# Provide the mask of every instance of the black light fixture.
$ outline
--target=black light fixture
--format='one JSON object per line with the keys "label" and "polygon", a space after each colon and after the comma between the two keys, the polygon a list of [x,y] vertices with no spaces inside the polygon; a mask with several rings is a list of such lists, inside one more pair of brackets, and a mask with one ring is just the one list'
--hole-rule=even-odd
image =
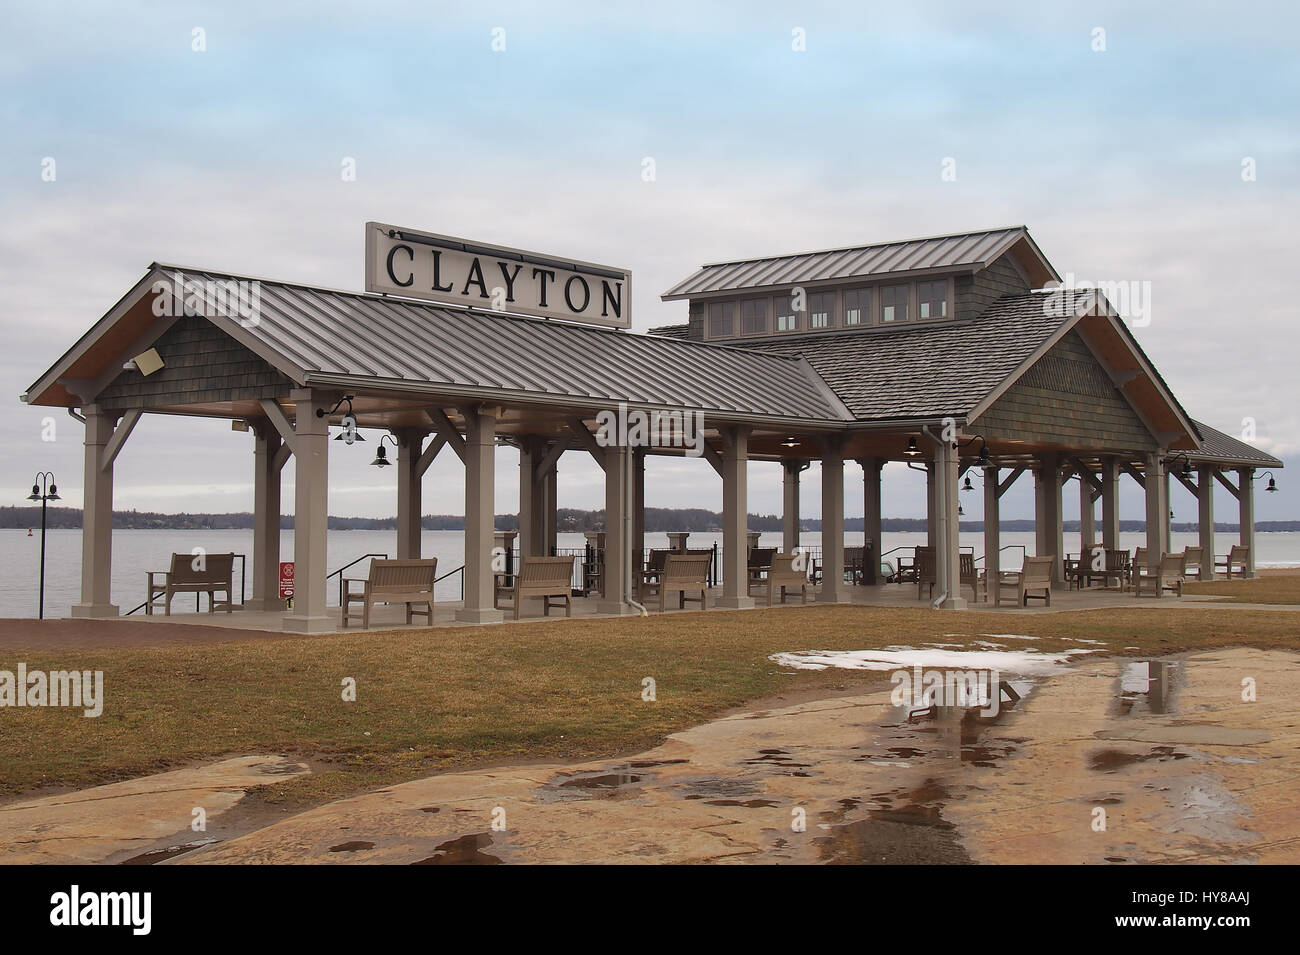
{"label": "black light fixture", "polygon": [[387,433],[381,437],[375,459],[369,464],[381,468],[389,466],[393,463],[388,460],[384,443],[385,440],[391,441],[396,449],[399,447],[397,440],[391,434]]}
{"label": "black light fixture", "polygon": [[1192,476],[1193,470],[1188,456],[1184,453],[1179,453],[1168,460],[1168,470],[1172,471],[1174,464],[1181,459],[1182,464],[1177,473],[1182,479],[1187,479]]}
{"label": "black light fixture", "polygon": [[969,446],[978,440],[981,444],[980,451],[976,466],[982,468],[986,468],[994,466],[988,453],[987,443],[983,436],[978,434],[963,442],[954,442],[954,449],[959,450]]}
{"label": "black light fixture", "polygon": [[1260,477],[1268,475],[1269,479],[1265,491],[1269,493],[1275,493],[1278,489],[1273,473],[1271,471],[1265,471],[1256,476],[1252,477],[1252,481],[1256,480]]}
{"label": "black light fixture", "polygon": [[964,517],[964,508],[959,504],[957,513],[959,517]]}
{"label": "black light fixture", "polygon": [[966,475],[964,479],[964,483],[961,489],[963,491],[973,491],[974,489],[970,476]]}
{"label": "black light fixture", "polygon": [[40,576],[38,606],[38,619],[43,619],[45,580],[47,513],[48,501],[56,501],[61,499],[57,493],[57,486],[52,472],[40,472],[36,476],[32,489],[32,494],[26,499],[41,502],[41,535]]}
{"label": "black light fixture", "polygon": [[918,457],[921,453],[918,447],[916,438],[914,436],[908,438],[908,444],[904,454],[910,457]]}
{"label": "black light fixture", "polygon": [[799,446],[800,442],[792,436],[787,438],[781,443],[783,447],[792,448]]}
{"label": "black light fixture", "polygon": [[356,418],[352,405],[353,395],[347,395],[342,398],[327,412],[323,409],[318,408],[315,415],[319,418],[330,417],[346,403],[347,409],[341,420],[342,431],[334,440],[343,442],[348,445],[358,442],[364,442],[366,438],[358,431]]}

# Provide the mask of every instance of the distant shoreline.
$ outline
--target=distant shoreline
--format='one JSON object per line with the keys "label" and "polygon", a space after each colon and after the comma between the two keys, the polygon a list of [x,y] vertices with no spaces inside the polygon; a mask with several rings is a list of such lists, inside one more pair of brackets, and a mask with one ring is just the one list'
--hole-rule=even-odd
{"label": "distant shoreline", "polygon": [[[114,530],[251,530],[254,516],[249,512],[167,514],[131,510],[114,512]],[[721,532],[722,515],[701,509],[646,508],[645,527],[646,533],[685,532]],[[604,528],[603,510],[560,509],[557,514],[557,532],[576,533]],[[0,529],[25,530],[41,526],[40,507],[0,507]],[[331,517],[327,518],[329,530],[396,530],[396,518]],[[81,508],[51,507],[47,515],[47,528],[80,530],[82,525]],[[421,520],[422,530],[463,531],[464,517],[457,515],[424,515]],[[921,518],[883,518],[882,533],[925,532],[927,522]],[[784,527],[780,515],[748,515],[748,526],[751,531],[778,532]],[[1300,520],[1256,522],[1256,533],[1300,531]],[[1000,530],[1008,532],[1034,531],[1033,519],[1002,520]],[[500,514],[495,517],[496,530],[518,530],[517,514]],[[1119,523],[1121,532],[1145,532],[1145,521],[1124,520]],[[963,521],[958,525],[963,532],[983,532],[984,521]],[[1191,533],[1199,529],[1195,522],[1172,523],[1172,532]],[[1215,533],[1238,533],[1239,524],[1215,522]],[[802,531],[820,532],[822,522],[817,519],[801,520]],[[863,530],[863,518],[846,518],[845,530],[859,532]],[[280,529],[293,529],[293,516],[280,516]],[[1064,532],[1078,533],[1078,520],[1063,522]]]}

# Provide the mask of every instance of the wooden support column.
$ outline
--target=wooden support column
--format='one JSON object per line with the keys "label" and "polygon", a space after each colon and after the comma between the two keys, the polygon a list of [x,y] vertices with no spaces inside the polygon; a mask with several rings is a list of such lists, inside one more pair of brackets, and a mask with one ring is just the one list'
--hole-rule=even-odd
{"label": "wooden support column", "polygon": [[749,429],[737,426],[721,428],[723,447],[723,533],[722,560],[723,594],[717,603],[717,607],[731,609],[747,609],[755,606],[748,590],[747,516],[747,477]]}
{"label": "wooden support column", "polygon": [[800,460],[784,460],[782,464],[783,468],[783,552],[792,554],[800,544],[800,491],[801,475],[806,463]]}
{"label": "wooden support column", "polygon": [[849,603],[849,595],[843,579],[844,571],[843,549],[844,545],[844,463],[842,438],[836,435],[824,439],[822,462],[822,530],[821,534],[822,580],[819,601],[826,603]]}
{"label": "wooden support column", "polygon": [[1171,484],[1171,471],[1168,462],[1161,461],[1162,494],[1164,505],[1162,512],[1162,552],[1167,553],[1172,552],[1172,507]]}
{"label": "wooden support column", "polygon": [[397,535],[397,559],[419,559],[421,555],[422,481],[423,473],[421,462],[425,432],[417,429],[402,429],[394,433],[398,443],[397,457],[398,477]]}
{"label": "wooden support column", "polygon": [[1145,508],[1146,512],[1146,542],[1148,567],[1152,573],[1156,573],[1163,551],[1163,515],[1167,514],[1167,503],[1163,493],[1165,486],[1161,472],[1162,453],[1158,452],[1146,455],[1144,471]]}
{"label": "wooden support column", "polygon": [[494,522],[495,435],[498,409],[489,407],[468,407],[462,410],[467,430],[464,441],[465,485],[465,524],[464,605],[455,615],[459,622],[474,624],[496,623],[504,619],[503,613],[494,607],[495,580],[493,566]]}
{"label": "wooden support column", "polygon": [[927,475],[926,479],[927,499],[927,545],[931,547],[937,547],[937,526],[938,512],[937,505],[936,472],[935,463],[931,460],[926,463]]}
{"label": "wooden support column", "polygon": [[119,616],[119,607],[111,602],[112,518],[113,502],[113,461],[107,459],[106,451],[118,425],[116,413],[94,404],[83,407],[82,412],[85,418],[81,601],[70,609],[72,616],[91,618]]}
{"label": "wooden support column", "polygon": [[864,491],[864,544],[870,547],[871,557],[864,568],[864,583],[870,585],[877,584],[882,548],[882,500],[881,483],[884,461],[877,458],[865,458],[860,462],[863,469]]}
{"label": "wooden support column", "polygon": [[632,557],[632,569],[635,576],[643,569],[645,550],[645,487],[646,453],[644,449],[633,449],[632,470]]}
{"label": "wooden support column", "polygon": [[279,598],[280,522],[282,483],[281,478],[282,468],[289,455],[277,429],[267,420],[261,419],[251,424],[255,435],[254,474],[253,582],[251,599],[246,603],[247,609],[261,611],[283,610],[285,602]]}
{"label": "wooden support column", "polygon": [[999,480],[1000,470],[996,467],[984,468],[984,567],[986,578],[986,601],[995,602],[998,593],[997,584],[1001,568],[1000,541],[1000,494]]}
{"label": "wooden support column", "polygon": [[1059,585],[1063,580],[1064,542],[1062,512],[1062,490],[1060,476],[1059,459],[1054,455],[1046,455],[1041,458],[1036,475],[1036,553],[1040,556],[1051,555],[1055,556],[1052,580]]}
{"label": "wooden support column", "polygon": [[1118,491],[1120,470],[1118,458],[1108,457],[1102,460],[1102,541],[1104,549],[1113,550],[1119,549],[1120,533],[1120,524]]}
{"label": "wooden support column", "polygon": [[958,610],[965,609],[968,605],[961,592],[960,576],[958,498],[959,457],[957,448],[951,442],[943,440],[935,448],[936,510],[940,516],[936,534],[937,589],[946,596],[939,605],[940,609]]}
{"label": "wooden support column", "polygon": [[328,419],[317,415],[317,409],[326,413],[334,402],[320,392],[310,389],[295,389],[290,396],[295,408],[293,452],[295,463],[294,595],[293,610],[283,616],[283,630],[309,634],[334,629],[334,622],[327,613],[326,598],[328,511],[328,458],[329,448]]}
{"label": "wooden support column", "polygon": [[1096,544],[1096,528],[1094,498],[1094,490],[1086,474],[1080,474],[1079,479],[1080,505],[1080,544],[1081,558],[1086,556],[1083,552]]}
{"label": "wooden support column", "polygon": [[521,439],[519,453],[519,470],[518,543],[520,556],[544,556],[548,553],[545,532],[545,482],[540,469],[547,445],[544,439],[528,436]]}
{"label": "wooden support column", "polygon": [[1202,557],[1200,571],[1200,580],[1213,580],[1215,575],[1214,560],[1214,512],[1213,495],[1214,485],[1213,468],[1203,464],[1198,470],[1198,482],[1197,487],[1199,544],[1202,549]]}
{"label": "wooden support column", "polygon": [[628,614],[635,611],[624,600],[625,575],[627,564],[628,530],[624,523],[624,513],[629,501],[629,457],[632,449],[625,445],[612,445],[602,449],[605,478],[605,541],[602,594],[597,606],[598,612],[606,614]]}
{"label": "wooden support column", "polygon": [[1240,543],[1248,548],[1247,565],[1243,576],[1247,578],[1256,578],[1256,546],[1254,492],[1254,479],[1255,469],[1251,468],[1238,469],[1239,533]]}

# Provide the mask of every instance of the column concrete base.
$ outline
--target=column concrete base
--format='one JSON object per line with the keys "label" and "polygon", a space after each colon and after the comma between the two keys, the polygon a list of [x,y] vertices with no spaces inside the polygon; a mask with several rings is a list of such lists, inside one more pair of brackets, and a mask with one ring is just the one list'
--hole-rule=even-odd
{"label": "column concrete base", "polygon": [[79,604],[71,606],[71,616],[75,618],[108,618],[120,616],[120,609],[118,605],[108,604]]}
{"label": "column concrete base", "polygon": [[336,631],[339,625],[329,616],[314,617],[294,614],[286,614],[282,621],[282,629],[286,632],[311,634]]}
{"label": "column concrete base", "polygon": [[718,598],[715,603],[715,608],[720,609],[740,610],[753,609],[756,605],[754,598],[747,596],[737,596],[733,597],[723,596]]}
{"label": "column concrete base", "polygon": [[966,599],[962,597],[953,597],[949,596],[939,605],[939,609],[946,610],[963,610],[968,609],[968,603]]}
{"label": "column concrete base", "polygon": [[282,599],[250,598],[241,605],[236,605],[235,610],[243,609],[256,612],[269,612],[282,611],[286,609],[286,601]]}
{"label": "column concrete base", "polygon": [[815,603],[840,604],[851,604],[851,599],[847,594],[835,593],[828,594],[822,593],[816,596]]}
{"label": "column concrete base", "polygon": [[599,600],[596,608],[598,613],[606,615],[616,615],[621,616],[638,615],[638,611],[629,605],[620,601],[611,601]]}
{"label": "column concrete base", "polygon": [[463,608],[456,611],[455,620],[460,623],[475,625],[495,624],[504,622],[505,616],[502,610],[487,608]]}

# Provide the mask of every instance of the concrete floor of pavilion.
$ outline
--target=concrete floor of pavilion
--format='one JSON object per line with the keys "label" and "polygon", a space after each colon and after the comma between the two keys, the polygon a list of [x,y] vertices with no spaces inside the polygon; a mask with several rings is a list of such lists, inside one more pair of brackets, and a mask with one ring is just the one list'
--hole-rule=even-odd
{"label": "concrete floor of pavilion", "polygon": [[[1132,592],[1097,586],[1081,590],[1053,589],[1050,608],[1037,599],[1024,609],[1007,602],[1000,607],[984,601],[973,602],[969,586],[961,594],[967,601],[967,609],[975,611],[1035,614],[1111,608],[1156,607],[1162,608],[1199,607],[1215,603],[1231,609],[1248,609],[1254,605],[1223,602],[1225,598],[1206,595],[1165,596],[1158,599],[1148,594],[1137,598]],[[283,633],[282,613],[235,609],[232,613],[178,612],[174,609],[172,615],[138,613],[117,619],[139,623],[186,624]],[[928,606],[929,598],[918,599],[916,584],[886,584],[871,586],[846,586],[851,606],[923,609]],[[370,630],[407,629],[403,606],[378,605],[372,610]],[[434,627],[465,626],[454,618],[463,604],[458,600],[436,602]],[[524,601],[519,622],[533,622],[544,619],[564,620],[564,611],[553,609],[548,619],[543,617],[540,597]],[[610,615],[597,612],[599,597],[574,597],[572,618],[614,618]],[[346,631],[339,625],[340,607],[327,607],[336,628],[327,632],[361,632],[360,622],[353,622]],[[697,612],[700,604],[688,602],[685,611],[677,609],[674,597],[670,595],[668,613]],[[721,586],[709,590],[707,610],[713,612],[722,593]],[[766,589],[754,588],[755,609],[766,609]],[[809,587],[808,606],[816,605],[821,587]],[[502,603],[506,624],[513,623],[513,605]],[[785,607],[800,607],[798,594],[788,594]],[[409,627],[416,630],[427,626],[419,616]],[[657,615],[658,600],[653,598],[647,609]],[[1270,605],[1267,609],[1297,609],[1284,607]]]}

